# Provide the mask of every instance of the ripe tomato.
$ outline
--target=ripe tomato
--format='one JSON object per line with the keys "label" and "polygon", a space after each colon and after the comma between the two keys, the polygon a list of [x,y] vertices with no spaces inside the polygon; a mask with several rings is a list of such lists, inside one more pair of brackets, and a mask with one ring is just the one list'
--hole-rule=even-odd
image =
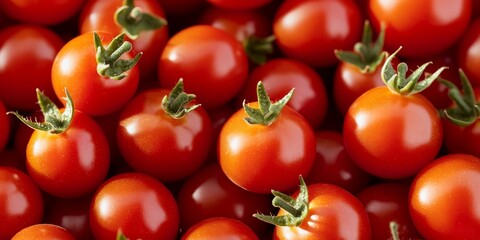
{"label": "ripe tomato", "polygon": [[7,110],[3,102],[0,97],[0,152],[2,152],[5,147],[10,139],[11,127],[10,119],[7,116]]}
{"label": "ripe tomato", "polygon": [[250,217],[255,213],[260,212],[269,212],[272,210],[271,205],[271,197],[265,194],[258,194],[247,191],[239,187],[230,181],[222,171],[218,163],[214,163],[205,166],[185,180],[182,184],[178,193],[177,201],[180,212],[180,226],[185,231],[198,222],[211,217],[227,217],[239,220],[248,226],[259,235],[264,234],[267,229],[268,224],[259,222],[254,218]]}
{"label": "ripe tomato", "polygon": [[477,67],[480,62],[480,54],[475,50],[480,44],[480,19],[475,19],[471,23],[463,36],[460,40],[458,44],[457,53],[457,59],[459,67],[464,70],[466,74],[469,78],[473,86],[480,86],[480,69]]}
{"label": "ripe tomato", "polygon": [[123,173],[106,180],[98,189],[93,198],[90,211],[90,223],[95,239],[115,239],[118,230],[121,230],[125,235],[132,239],[160,239],[171,240],[175,239],[178,231],[179,219],[177,205],[173,196],[169,190],[160,182],[152,177],[141,173]]}
{"label": "ripe tomato", "polygon": [[480,196],[480,189],[476,186],[480,179],[480,159],[471,155],[461,154],[447,154],[437,159],[424,168],[415,178],[410,189],[409,203],[411,216],[416,227],[421,234],[426,239],[434,239],[438,240],[449,239],[477,239],[480,226],[480,217],[476,210]]}
{"label": "ripe tomato", "polygon": [[246,225],[242,222],[236,219],[224,217],[213,217],[201,221],[197,223],[191,227],[182,235],[181,240],[206,239],[234,239],[253,240],[257,240],[259,239],[253,230]]}
{"label": "ripe tomato", "polygon": [[[99,75],[97,68],[96,53],[97,49],[94,43],[94,33],[88,32],[77,36],[66,43],[58,53],[53,63],[51,77],[54,90],[58,98],[62,98],[66,87],[70,93],[74,102],[75,108],[89,115],[104,115],[115,112],[125,105],[133,96],[137,89],[139,78],[139,69],[135,66],[124,73],[127,76],[119,80]],[[101,44],[105,45],[111,42],[114,37],[111,33],[103,32],[99,32]],[[128,52],[124,58],[131,58]]]}
{"label": "ripe tomato", "polygon": [[279,58],[270,60],[263,64],[253,69],[243,88],[236,98],[238,107],[243,100],[252,101],[256,100],[256,87],[258,82],[262,81],[271,99],[275,101],[280,99],[293,88],[295,88],[295,93],[289,101],[287,105],[291,107],[305,118],[315,130],[319,127],[327,113],[328,101],[327,94],[323,78],[310,66],[299,61],[286,58]]}
{"label": "ripe tomato", "polygon": [[343,137],[340,131],[321,130],[315,133],[316,143],[316,159],[314,164],[305,181],[309,184],[316,183],[329,183],[340,187],[352,193],[357,193],[368,185],[372,179],[372,177],[362,169],[355,164],[344,148]]}
{"label": "ripe tomato", "polygon": [[0,169],[0,221],[2,222],[2,226],[0,229],[0,239],[11,239],[13,235],[24,228],[31,225],[41,223],[44,211],[44,203],[42,195],[39,189],[27,174],[17,169],[2,166]]}
{"label": "ripe tomato", "polygon": [[410,183],[382,182],[368,187],[364,189],[356,195],[357,197],[364,205],[368,215],[371,229],[372,239],[392,239],[392,234],[390,230],[390,222],[395,221],[398,225],[398,232],[400,239],[420,239],[420,236],[413,223],[409,213],[409,204],[408,200],[410,187]]}
{"label": "ripe tomato", "polygon": [[[79,16],[79,29],[81,34],[96,31],[109,32],[115,35],[122,32],[121,26],[117,25],[114,15],[117,9],[123,6],[125,0],[111,0],[107,1],[101,0],[87,0]],[[138,65],[142,78],[156,74],[155,70],[156,64],[165,45],[168,39],[168,26],[164,25],[158,29],[145,31],[141,32],[138,37],[134,39],[126,37],[132,44],[132,52],[135,54],[143,51],[142,59]],[[133,0],[134,6],[139,7],[144,14],[148,14],[165,19],[165,13],[161,5],[156,0]]]}
{"label": "ripe tomato", "polygon": [[256,9],[264,6],[268,4],[274,0],[207,0],[207,2],[215,6],[227,9],[241,10],[250,9]]}
{"label": "ripe tomato", "polygon": [[441,147],[443,134],[440,116],[435,108],[423,95],[417,94],[405,96],[394,92],[384,85],[369,90],[354,101],[345,116],[343,133],[345,148],[356,164],[366,171],[376,176],[384,178],[401,178],[414,175],[437,156]]}
{"label": "ripe tomato", "polygon": [[21,230],[13,236],[12,240],[27,240],[37,239],[60,240],[75,240],[75,237],[66,229],[57,225],[41,223],[39,224],[31,225]]}
{"label": "ripe tomato", "polygon": [[285,1],[281,4],[276,13],[273,24],[273,31],[276,38],[276,42],[282,53],[288,57],[304,62],[315,67],[325,67],[335,65],[338,61],[334,54],[334,49],[352,49],[354,44],[360,39],[363,21],[361,13],[359,8],[355,2],[351,0],[325,0],[321,1],[313,0],[293,0],[289,1]]}
{"label": "ripe tomato", "polygon": [[[187,113],[181,118],[175,118],[162,107],[162,99],[173,92],[169,90],[157,88],[145,91],[137,95],[125,107],[121,113],[117,130],[117,141],[119,149],[128,164],[137,171],[149,174],[162,181],[172,182],[185,178],[197,170],[203,163],[208,155],[212,142],[212,128],[210,119],[204,108],[200,106]],[[195,106],[191,102],[185,108]]]}
{"label": "ripe tomato", "polygon": [[185,90],[190,93],[195,94],[199,103],[207,109],[209,109],[223,105],[232,100],[242,87],[248,75],[248,59],[241,43],[229,34],[222,30],[206,25],[196,25],[184,29],[172,36],[169,40],[160,58],[158,65],[158,77],[161,87],[170,89],[177,83],[178,79],[183,78],[185,83]]}
{"label": "ripe tomato", "polygon": [[[288,240],[292,239],[301,240],[332,239],[352,239],[365,240],[370,239],[370,228],[367,213],[363,205],[356,197],[345,190],[335,185],[320,183],[306,185],[301,179],[300,190],[295,192],[291,197],[275,191],[273,192],[275,196],[273,201],[280,209],[276,216],[256,214],[255,216],[261,220],[269,222],[275,225],[273,240]],[[286,210],[286,205],[290,205],[291,210]]]}
{"label": "ripe tomato", "polygon": [[80,10],[85,0],[71,0],[67,1],[61,0],[50,0],[47,2],[35,0],[24,0],[20,1],[14,0],[0,0],[0,6],[1,12],[11,18],[23,23],[27,23],[43,25],[52,25],[59,24],[74,17]]}
{"label": "ripe tomato", "polygon": [[[385,50],[390,51],[394,51],[400,46],[404,46],[404,50],[398,55],[405,57],[425,57],[434,55],[444,51],[455,44],[465,31],[470,22],[472,11],[472,0],[445,0],[441,1],[431,0],[420,1],[412,0],[392,0],[388,1],[378,0],[369,0],[369,18],[377,32],[380,28],[380,23],[383,22],[386,26]],[[404,17],[407,12],[409,17]]]}
{"label": "ripe tomato", "polygon": [[53,62],[58,52],[64,44],[64,42],[57,33],[45,27],[23,24],[18,24],[7,27],[1,30],[0,35],[0,98],[9,110],[33,111],[37,109],[35,90],[37,88],[44,90],[45,94],[50,95],[54,95],[51,79],[51,70]]}
{"label": "ripe tomato", "polygon": [[[299,175],[307,175],[311,168],[315,159],[315,138],[313,129],[301,115],[290,107],[285,105],[291,95],[292,91],[282,99],[273,104],[266,94],[263,84],[259,82],[257,89],[259,102],[253,102],[244,105],[244,109],[239,109],[225,122],[220,134],[218,142],[218,157],[222,169],[229,179],[239,186],[249,191],[260,193],[269,193],[272,189],[287,190],[294,187],[297,183]],[[268,122],[260,122],[266,119],[272,120]]]}

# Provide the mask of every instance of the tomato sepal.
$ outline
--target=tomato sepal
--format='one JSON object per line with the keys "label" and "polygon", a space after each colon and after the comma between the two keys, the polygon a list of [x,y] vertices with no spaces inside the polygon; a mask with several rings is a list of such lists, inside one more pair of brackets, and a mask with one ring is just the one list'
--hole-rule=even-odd
{"label": "tomato sepal", "polygon": [[280,216],[266,215],[257,213],[252,216],[265,222],[278,226],[298,226],[301,224],[308,214],[308,199],[309,201],[308,193],[308,189],[306,184],[302,176],[299,177],[300,183],[299,192],[298,196],[294,198],[281,192],[275,190],[271,190],[274,197],[272,201],[273,206],[284,210],[288,213]]}
{"label": "tomato sepal", "polygon": [[96,51],[97,71],[99,75],[110,78],[111,79],[120,80],[127,76],[124,73],[132,68],[136,65],[140,58],[143,54],[142,52],[138,53],[133,59],[124,60],[126,59],[119,59],[122,55],[128,52],[132,49],[132,44],[124,39],[125,37],[125,32],[118,35],[108,44],[107,48],[104,47],[101,40],[99,35],[94,31],[94,44]]}
{"label": "tomato sepal", "polygon": [[400,240],[399,231],[399,227],[397,222],[393,221],[392,220],[389,224],[390,231],[392,239],[395,240]]}
{"label": "tomato sepal", "polygon": [[381,30],[375,42],[373,39],[373,31],[371,26],[368,20],[365,20],[364,27],[361,42],[356,42],[354,46],[353,51],[335,50],[334,52],[337,58],[341,61],[349,63],[358,67],[362,73],[373,73],[380,65],[384,59],[387,54],[383,49],[385,34],[385,25],[381,23]]}
{"label": "tomato sepal", "polygon": [[390,90],[399,94],[404,95],[410,95],[422,92],[424,90],[430,86],[439,76],[443,70],[448,69],[445,66],[438,69],[432,74],[428,74],[423,80],[419,81],[419,80],[427,66],[433,62],[428,62],[423,64],[414,71],[407,78],[408,65],[404,62],[399,63],[396,70],[393,68],[392,61],[396,54],[400,51],[402,47],[399,47],[394,53],[387,57],[386,61],[382,67],[381,74],[383,82],[387,85]]}
{"label": "tomato sepal", "polygon": [[118,229],[116,237],[116,240],[129,240],[123,233],[121,229]]}
{"label": "tomato sepal", "polygon": [[262,82],[260,80],[257,84],[257,96],[259,108],[253,108],[247,105],[245,99],[243,102],[243,107],[248,117],[245,118],[245,121],[250,124],[261,124],[267,126],[273,123],[279,116],[281,111],[288,102],[292,96],[294,91],[294,87],[283,97],[279,100],[274,103],[272,103],[268,95]]}
{"label": "tomato sepal", "polygon": [[168,24],[167,23],[166,19],[153,15],[144,12],[141,8],[134,5],[134,0],[125,0],[122,6],[116,10],[114,17],[115,22],[129,38],[134,40],[138,38],[141,32],[159,29]]}
{"label": "tomato sepal", "polygon": [[65,91],[66,97],[64,98],[66,101],[65,108],[62,113],[57,106],[41,91],[37,87],[36,92],[38,101],[44,118],[43,122],[39,122],[30,118],[22,116],[18,112],[10,111],[6,114],[12,114],[18,118],[22,122],[32,129],[42,131],[48,132],[54,134],[58,134],[62,133],[66,131],[70,125],[73,119],[74,113],[74,106],[73,101],[69,93],[66,88]]}
{"label": "tomato sepal", "polygon": [[180,78],[176,85],[172,88],[171,93],[163,97],[161,106],[165,113],[166,113],[170,116],[175,119],[179,119],[184,117],[188,113],[192,111],[202,105],[199,104],[194,105],[187,107],[185,106],[197,97],[193,94],[188,94],[184,92],[184,85],[183,80],[184,79]]}
{"label": "tomato sepal", "polygon": [[275,40],[277,38],[273,35],[264,38],[260,38],[255,36],[251,36],[245,39],[246,40],[242,43],[249,59],[254,63],[260,65],[264,64],[267,60],[267,55],[271,54],[274,50],[273,43]]}
{"label": "tomato sepal", "polygon": [[438,81],[443,84],[449,89],[448,94],[450,98],[456,105],[453,107],[441,110],[441,115],[449,120],[453,123],[460,126],[465,127],[470,125],[476,121],[480,116],[480,104],[476,103],[476,97],[472,86],[469,80],[463,70],[459,68],[459,74],[462,86],[462,91],[460,91],[456,85],[449,81],[439,77]]}

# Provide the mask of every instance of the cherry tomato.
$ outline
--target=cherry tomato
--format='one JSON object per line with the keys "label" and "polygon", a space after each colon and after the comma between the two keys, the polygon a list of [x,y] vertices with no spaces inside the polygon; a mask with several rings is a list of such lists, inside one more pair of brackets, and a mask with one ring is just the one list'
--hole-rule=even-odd
{"label": "cherry tomato", "polygon": [[90,223],[92,231],[96,239],[115,239],[119,229],[127,236],[132,239],[160,239],[171,240],[175,239],[178,231],[179,219],[177,205],[173,196],[169,190],[160,182],[152,177],[141,173],[122,173],[114,176],[103,183],[98,189],[93,198],[90,211]]}
{"label": "cherry tomato", "polygon": [[27,169],[29,174],[35,182],[39,185],[41,189],[50,194],[59,197],[77,197],[94,191],[103,181],[107,175],[109,168],[110,159],[108,142],[102,130],[96,122],[86,114],[75,110],[73,119],[70,125],[66,131],[58,134],[37,130],[33,132],[30,138],[26,149]]}
{"label": "cherry tomato", "polygon": [[410,189],[409,202],[410,214],[417,229],[425,239],[435,239],[439,240],[448,239],[477,239],[480,226],[480,217],[475,209],[477,208],[480,195],[480,191],[476,184],[480,181],[480,159],[471,155],[461,154],[447,154],[437,159],[424,168],[415,178]]}
{"label": "cherry tomato", "polygon": [[[96,49],[94,42],[94,33],[88,32],[77,36],[66,43],[58,53],[53,63],[51,77],[54,90],[58,98],[62,98],[66,87],[70,93],[74,102],[75,108],[89,115],[104,115],[115,112],[125,105],[133,96],[137,89],[139,78],[139,71],[137,65],[125,72],[125,77],[119,80],[108,77],[102,76],[97,72]],[[98,32],[102,44],[106,45],[111,42],[114,37],[111,33],[103,32]],[[126,57],[130,59],[130,54],[126,53]]]}
{"label": "cherry tomato", "polygon": [[[393,0],[389,1],[375,0],[369,0],[369,18],[377,32],[380,28],[380,23],[383,22],[386,26],[385,50],[390,51],[395,51],[400,45],[405,48],[398,55],[410,58],[432,56],[444,51],[453,46],[464,33],[470,22],[472,11],[472,0],[446,0],[442,1],[430,0],[421,1],[409,0]],[[404,16],[408,13],[408,17]]]}
{"label": "cherry tomato", "polygon": [[0,6],[1,12],[11,18],[23,23],[27,23],[43,25],[52,25],[59,24],[74,17],[80,10],[85,0],[71,0],[67,1],[61,0],[49,0],[48,2],[35,0],[25,0],[21,1],[13,0],[0,0]]}
{"label": "cherry tomato", "polygon": [[268,4],[274,0],[207,0],[207,2],[215,6],[227,9],[243,10],[248,9],[256,9],[264,6]]}
{"label": "cherry tomato", "polygon": [[31,225],[41,223],[44,211],[44,203],[42,195],[39,189],[27,174],[17,169],[2,166],[0,169],[0,219],[2,226],[0,229],[0,239],[11,239],[13,235],[24,228]]}
{"label": "cherry tomato", "polygon": [[273,31],[276,38],[276,42],[282,53],[286,56],[303,62],[315,67],[326,67],[335,65],[338,61],[334,54],[334,49],[352,49],[354,44],[360,39],[363,21],[361,13],[359,8],[355,2],[350,0],[325,0],[321,1],[313,0],[294,0],[290,1],[285,1],[281,4],[276,13],[273,24]]}
{"label": "cherry tomato", "polygon": [[11,240],[30,240],[34,239],[63,240],[75,240],[75,237],[66,229],[57,225],[41,223],[42,224],[37,224],[29,226],[21,230],[15,234]]}
{"label": "cherry tomato", "polygon": [[[121,33],[122,31],[115,21],[115,11],[124,4],[125,0],[111,0],[107,1],[101,0],[88,0],[80,13],[79,22],[79,29],[81,34],[93,31],[98,31],[109,32],[115,35]],[[143,53],[142,60],[137,63],[141,74],[144,77],[157,74],[155,68],[159,57],[169,37],[168,30],[168,25],[164,25],[158,29],[146,31],[142,31],[136,39],[132,39],[127,37],[128,41],[132,43],[132,52],[135,54],[141,52]],[[155,0],[134,0],[133,2],[134,6],[139,7],[143,13],[152,15],[163,18],[167,18],[161,5]]]}
{"label": "cherry tomato", "polygon": [[322,130],[315,133],[316,143],[316,159],[314,164],[305,181],[310,184],[315,183],[329,183],[340,187],[352,193],[356,193],[365,188],[369,184],[372,179],[372,177],[362,169],[356,165],[345,150],[343,142],[343,137],[340,131]]}
{"label": "cherry tomato", "polygon": [[242,90],[236,97],[238,106],[245,100],[248,102],[256,100],[256,87],[258,82],[262,81],[271,99],[275,101],[280,99],[293,88],[295,88],[295,93],[287,104],[303,116],[310,124],[315,129],[319,128],[325,116],[328,106],[328,101],[327,94],[323,78],[310,66],[299,61],[286,58],[276,58],[268,61],[264,64],[253,69]]}
{"label": "cherry tomato", "polygon": [[181,186],[179,191],[177,200],[180,212],[180,224],[182,229],[186,230],[202,220],[212,217],[227,217],[239,220],[248,226],[259,235],[265,233],[268,225],[259,221],[252,217],[253,214],[259,212],[267,212],[271,211],[271,199],[269,195],[263,194],[257,194],[244,190],[233,183],[225,176],[217,162],[205,166],[185,180]]}
{"label": "cherry tomato", "polygon": [[197,223],[191,227],[182,235],[181,240],[208,239],[231,239],[254,240],[258,240],[259,238],[252,229],[239,220],[225,217],[213,217],[201,221]]}
{"label": "cherry tomato", "polygon": [[384,178],[402,178],[414,175],[437,156],[441,147],[443,134],[440,116],[434,106],[421,94],[401,95],[384,86],[380,86],[369,90],[354,101],[345,116],[343,132],[345,149],[356,164],[366,171],[376,176]]}
{"label": "cherry tomato", "polygon": [[11,127],[10,119],[7,116],[7,110],[3,102],[0,97],[0,152],[2,152],[5,147],[10,139]]}
{"label": "cherry tomato", "polygon": [[172,182],[185,178],[197,170],[203,163],[208,155],[212,142],[212,129],[211,122],[207,113],[203,107],[197,107],[193,111],[186,113],[184,117],[177,119],[173,117],[162,108],[162,99],[171,93],[170,89],[150,89],[137,95],[125,107],[121,113],[117,130],[117,141],[119,149],[128,164],[134,169],[140,172],[146,173],[162,181]]}
{"label": "cherry tomato", "polygon": [[47,28],[39,26],[22,24],[16,24],[8,27],[0,31],[0,98],[9,110],[13,110],[32,111],[37,109],[35,90],[37,88],[42,89],[49,97],[54,95],[51,79],[51,70],[53,62],[57,54],[64,44],[64,42],[58,34]]}
{"label": "cherry tomato", "polygon": [[392,239],[392,234],[390,228],[390,224],[393,220],[398,226],[398,232],[400,239],[419,239],[421,238],[413,223],[409,213],[409,204],[408,199],[410,187],[409,183],[382,182],[371,186],[364,189],[356,195],[357,197],[364,205],[368,215],[371,229],[372,239]]}
{"label": "cherry tomato", "polygon": [[457,59],[459,67],[464,70],[466,74],[469,78],[473,86],[480,86],[480,71],[478,67],[477,67],[480,62],[480,54],[475,50],[480,44],[480,19],[475,19],[471,23],[463,36],[460,40],[458,44],[457,53]]}
{"label": "cherry tomato", "polygon": [[158,77],[161,87],[170,89],[177,83],[178,79],[183,78],[185,83],[185,90],[190,93],[195,94],[199,103],[207,109],[209,109],[223,105],[232,100],[242,87],[248,76],[248,59],[241,43],[229,34],[222,30],[206,25],[196,25],[184,29],[170,38],[160,58],[158,66]]}

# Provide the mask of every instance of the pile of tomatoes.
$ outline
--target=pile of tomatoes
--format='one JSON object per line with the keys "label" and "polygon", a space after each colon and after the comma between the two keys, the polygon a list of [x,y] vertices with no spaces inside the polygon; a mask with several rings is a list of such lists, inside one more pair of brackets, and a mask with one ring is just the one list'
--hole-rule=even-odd
{"label": "pile of tomatoes", "polygon": [[73,0],[25,1],[0,0],[0,223],[0,240],[73,239],[374,239],[477,239],[480,234],[480,130],[480,3],[474,0],[389,0]]}

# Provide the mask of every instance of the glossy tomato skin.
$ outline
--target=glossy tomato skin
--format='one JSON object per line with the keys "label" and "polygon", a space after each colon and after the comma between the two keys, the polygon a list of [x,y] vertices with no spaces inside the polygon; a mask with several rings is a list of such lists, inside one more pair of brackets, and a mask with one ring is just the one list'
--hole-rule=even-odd
{"label": "glossy tomato skin", "polygon": [[180,119],[175,119],[166,113],[161,106],[163,97],[170,93],[170,90],[162,89],[158,88],[142,92],[129,102],[122,112],[120,116],[119,124],[117,130],[117,141],[119,149],[123,156],[130,166],[136,170],[150,175],[162,181],[172,182],[182,179],[190,175],[198,169],[203,163],[208,155],[212,142],[212,127],[210,119],[205,109],[201,106],[190,112]]}
{"label": "glossy tomato skin", "polygon": [[[133,96],[136,92],[139,80],[139,71],[137,65],[125,73],[126,77],[120,80],[116,80],[101,76],[97,72],[97,64],[95,54],[94,39],[93,32],[88,32],[77,36],[66,43],[58,53],[54,60],[51,72],[53,88],[58,98],[63,98],[66,87],[72,97],[75,108],[83,112],[92,116],[104,115],[115,112],[125,105]],[[97,32],[105,47],[116,35],[106,32]],[[126,58],[130,59],[134,56],[127,52]]]}
{"label": "glossy tomato skin", "polygon": [[[120,0],[111,0],[107,1],[99,0],[87,0],[82,10],[79,19],[79,29],[81,34],[93,31],[100,31],[109,32],[115,35],[121,33],[121,28],[116,24],[114,19],[115,11],[123,5],[124,1]],[[143,54],[141,59],[138,63],[138,65],[142,79],[147,76],[156,75],[155,68],[159,57],[169,37],[168,29],[168,25],[166,25],[161,28],[151,31],[144,31],[134,41],[126,36],[127,41],[132,42],[132,51],[133,55],[142,52]],[[135,0],[134,2],[135,6],[139,7],[143,12],[160,17],[165,19],[166,17],[164,10],[157,0]]]}
{"label": "glossy tomato skin", "polygon": [[174,198],[170,191],[160,182],[154,178],[144,174],[132,172],[119,174],[107,180],[98,189],[93,198],[90,210],[90,223],[95,239],[115,239],[118,229],[121,229],[123,233],[131,239],[157,239],[174,240],[177,234],[179,222],[178,209]]}
{"label": "glossy tomato skin", "polygon": [[41,25],[52,25],[59,24],[74,17],[80,10],[85,0],[71,0],[67,1],[61,0],[52,0],[47,2],[34,0],[19,1],[13,0],[0,0],[0,6],[1,12],[11,18],[22,23],[36,24]]}
{"label": "glossy tomato skin", "polygon": [[[247,116],[243,109],[237,110],[225,123],[220,133],[218,144],[218,157],[222,169],[229,179],[239,186],[249,191],[260,193],[269,193],[273,189],[280,191],[288,190],[298,185],[298,175],[307,175],[311,168],[315,159],[315,139],[313,129],[299,113],[286,105],[276,120],[269,126],[258,124],[249,124],[243,119]],[[249,103],[252,108],[258,108],[257,102]]]}
{"label": "glossy tomato skin", "polygon": [[391,221],[395,221],[398,225],[398,232],[400,239],[422,239],[415,227],[409,213],[409,204],[408,200],[410,187],[410,183],[390,182],[382,182],[370,186],[364,189],[356,195],[365,207],[369,218],[372,239],[391,239],[392,235],[389,227]]}
{"label": "glossy tomato skin", "polygon": [[48,96],[54,95],[51,79],[51,70],[53,62],[58,52],[64,44],[64,42],[57,33],[45,27],[26,24],[17,24],[6,27],[0,31],[0,54],[2,58],[0,66],[0,97],[9,110],[28,111],[33,111],[38,108],[35,90],[37,87],[41,90]]}
{"label": "glossy tomato skin", "polygon": [[477,184],[480,180],[480,159],[471,155],[463,154],[447,154],[432,162],[421,171],[415,178],[411,186],[409,197],[410,214],[416,227],[425,239],[477,239],[480,225],[480,218],[476,211],[480,194]]}
{"label": "glossy tomato skin", "polygon": [[268,61],[252,70],[243,88],[236,98],[237,105],[240,106],[244,100],[251,102],[257,99],[256,91],[257,83],[261,80],[272,101],[277,101],[287,94],[293,88],[295,88],[295,93],[289,101],[288,105],[301,114],[310,124],[314,129],[318,129],[323,121],[327,112],[328,104],[327,91],[322,77],[310,66],[300,61],[286,58],[277,58]]}
{"label": "glossy tomato skin", "polygon": [[273,31],[276,38],[276,42],[282,53],[286,56],[303,62],[315,67],[327,67],[335,65],[338,61],[334,54],[334,49],[352,49],[354,44],[360,39],[362,26],[363,22],[360,10],[356,3],[350,0],[325,0],[321,1],[311,0],[294,0],[290,1],[285,1],[281,4],[276,13],[273,24]]}
{"label": "glossy tomato skin", "polygon": [[457,53],[457,59],[459,66],[463,70],[473,86],[480,86],[480,71],[478,67],[477,67],[480,62],[480,54],[475,49],[480,43],[480,19],[475,19],[469,26],[464,35],[460,40],[458,44]]}
{"label": "glossy tomato skin", "polygon": [[2,223],[2,228],[0,228],[0,239],[11,239],[13,235],[24,228],[31,225],[41,223],[44,211],[44,203],[42,193],[29,176],[22,171],[13,168],[1,166],[0,169],[0,220]]}
{"label": "glossy tomato skin", "polygon": [[[309,210],[307,216],[299,226],[285,227],[277,226],[275,227],[273,239],[278,240],[286,240],[293,239],[304,240],[327,239],[352,239],[365,240],[370,239],[370,229],[368,217],[364,207],[360,201],[353,195],[341,188],[330,184],[318,183],[308,185],[309,204],[308,206]],[[282,208],[277,215],[283,215],[286,213]],[[298,193],[297,191],[293,196],[295,197]]]}
{"label": "glossy tomato skin", "polygon": [[[446,50],[455,44],[465,31],[470,22],[472,11],[472,0],[448,1],[441,1],[429,0],[425,1],[405,0],[381,1],[383,0],[369,0],[369,18],[374,28],[378,32],[380,28],[380,23],[384,21],[386,28],[385,37],[385,49],[391,52],[395,51],[401,45],[403,48],[399,55],[408,58],[432,56]],[[409,17],[404,17],[407,12]]]}
{"label": "glossy tomato skin", "polygon": [[352,193],[356,193],[368,186],[372,179],[371,175],[356,165],[346,151],[343,142],[343,137],[340,131],[326,130],[321,130],[316,132],[315,131],[316,145],[316,160],[311,170],[305,180],[307,184],[320,183],[329,183],[340,187]]}
{"label": "glossy tomato skin", "polygon": [[237,10],[257,9],[266,5],[273,1],[271,0],[244,0],[240,1],[236,0],[207,0],[208,3],[221,8]]}
{"label": "glossy tomato skin", "polygon": [[172,36],[169,40],[160,58],[158,65],[158,77],[161,87],[171,89],[177,82],[182,77],[185,84],[185,92],[191,93],[195,94],[199,103],[207,109],[221,106],[232,100],[242,87],[248,75],[248,59],[241,43],[229,34],[224,31],[208,25],[196,25],[184,29]]}
{"label": "glossy tomato skin", "polygon": [[345,149],[356,164],[366,171],[378,177],[392,179],[408,177],[414,175],[437,156],[441,147],[443,134],[440,116],[435,108],[424,96],[417,94],[406,96],[395,93],[385,86],[371,89],[359,97],[350,107],[344,119],[343,132]]}
{"label": "glossy tomato skin", "polygon": [[247,191],[239,187],[230,181],[222,171],[218,163],[212,163],[203,167],[184,181],[179,190],[177,200],[180,212],[180,222],[181,228],[185,231],[195,224],[205,219],[213,217],[226,217],[238,220],[247,225],[259,235],[264,234],[267,230],[269,224],[259,221],[251,216],[255,213],[262,212],[272,212],[271,201],[270,195],[266,194],[258,194]]}
{"label": "glossy tomato skin", "polygon": [[6,107],[2,101],[1,99],[0,102],[0,151],[1,153],[7,144],[10,138],[10,133],[12,132],[11,127],[12,125],[7,115],[7,111]]}
{"label": "glossy tomato skin", "polygon": [[52,195],[59,197],[77,197],[94,191],[103,181],[107,175],[110,163],[110,155],[108,142],[102,130],[94,120],[84,113],[75,110],[72,122],[67,130],[63,133],[57,134],[37,130],[32,133],[26,148],[27,169],[29,174],[42,190]]}
{"label": "glossy tomato skin", "polygon": [[21,230],[13,236],[12,240],[26,240],[38,239],[61,240],[75,240],[75,237],[66,229],[57,225],[41,223],[42,224],[37,224],[29,226]]}
{"label": "glossy tomato skin", "polygon": [[213,217],[201,221],[191,227],[182,235],[181,240],[206,239],[215,239],[222,240],[220,239],[228,240],[226,239],[251,240],[257,240],[259,239],[253,230],[246,225],[240,221],[235,219],[224,217]]}

